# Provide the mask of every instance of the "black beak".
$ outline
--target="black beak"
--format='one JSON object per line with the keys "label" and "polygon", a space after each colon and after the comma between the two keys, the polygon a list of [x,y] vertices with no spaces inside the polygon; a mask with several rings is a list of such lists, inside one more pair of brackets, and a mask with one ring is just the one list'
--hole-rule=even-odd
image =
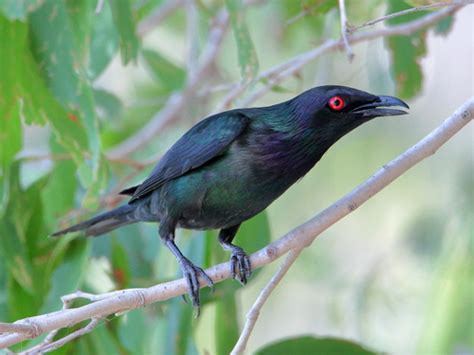
{"label": "black beak", "polygon": [[403,110],[386,108],[386,107],[397,106],[401,106],[409,109],[409,106],[403,101],[395,97],[389,96],[379,96],[376,100],[370,103],[363,104],[355,108],[350,112],[355,113],[359,113],[363,115],[363,117],[369,117],[390,116],[403,115],[408,113]]}

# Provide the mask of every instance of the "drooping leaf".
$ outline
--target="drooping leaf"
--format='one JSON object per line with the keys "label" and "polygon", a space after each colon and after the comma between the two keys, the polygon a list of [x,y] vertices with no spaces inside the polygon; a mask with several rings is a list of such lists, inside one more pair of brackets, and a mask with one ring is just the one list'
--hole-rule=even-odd
{"label": "drooping leaf", "polygon": [[242,79],[245,81],[255,78],[258,71],[258,61],[257,54],[245,21],[245,13],[243,4],[241,0],[226,0],[226,5],[230,15],[234,35],[238,51],[238,56]]}
{"label": "drooping leaf", "polygon": [[42,69],[48,85],[56,97],[68,110],[69,120],[84,128],[87,134],[88,142],[88,153],[91,159],[89,163],[81,165],[78,172],[83,185],[89,186],[93,189],[97,187],[93,185],[98,182],[100,159],[100,142],[97,121],[94,108],[93,94],[86,75],[85,66],[85,54],[78,42],[80,42],[90,34],[90,26],[74,28],[75,16],[86,16],[82,10],[77,14],[70,12],[65,3],[51,0],[46,0],[30,17],[32,40],[34,54]]}
{"label": "drooping leaf", "polygon": [[304,336],[278,341],[263,347],[256,352],[257,355],[283,355],[292,354],[305,355],[320,354],[369,355],[375,355],[376,353],[356,343],[347,340],[335,338],[319,338],[311,336]]}
{"label": "drooping leaf", "polygon": [[139,41],[136,35],[135,28],[135,21],[133,17],[131,2],[128,0],[109,0],[109,4],[112,10],[113,19],[120,36],[119,42],[121,55],[123,63],[126,64],[130,61],[136,59],[139,47]]}
{"label": "drooping leaf", "polygon": [[112,243],[112,275],[115,282],[117,286],[117,288],[122,289],[129,287],[130,277],[130,271],[127,252],[124,247],[120,244],[114,239]]}
{"label": "drooping leaf", "polygon": [[[421,58],[426,54],[426,30],[422,30],[410,35],[396,36],[391,36],[386,39],[392,60],[391,70],[393,78],[396,84],[397,94],[403,98],[410,98],[418,94],[422,87],[423,75],[420,63]],[[427,11],[423,12],[416,12],[402,16],[396,17],[386,22],[390,25],[398,25],[427,15]],[[392,13],[402,11],[411,7],[401,0],[395,0],[389,2],[387,13]],[[439,28],[442,31],[447,31],[449,27],[449,22]]]}
{"label": "drooping leaf", "polygon": [[186,74],[185,70],[164,57],[156,51],[146,49],[142,52],[145,63],[153,76],[160,86],[170,91],[178,90],[182,88],[184,84],[186,78]]}
{"label": "drooping leaf", "polygon": [[99,14],[94,15],[95,20],[92,26],[92,31],[88,59],[87,72],[90,80],[94,80],[105,70],[119,49],[119,35],[118,30],[115,26],[110,7],[106,2]]}
{"label": "drooping leaf", "polygon": [[49,91],[30,52],[29,45],[28,26],[18,21],[11,22],[0,16],[0,57],[2,61],[0,68],[0,117],[0,129],[4,134],[0,135],[0,143],[2,147],[0,154],[2,165],[7,166],[21,147],[21,117],[28,124],[43,124],[50,121],[52,129],[59,141],[73,156],[77,162],[82,161],[82,153],[86,146],[85,130],[69,116]]}

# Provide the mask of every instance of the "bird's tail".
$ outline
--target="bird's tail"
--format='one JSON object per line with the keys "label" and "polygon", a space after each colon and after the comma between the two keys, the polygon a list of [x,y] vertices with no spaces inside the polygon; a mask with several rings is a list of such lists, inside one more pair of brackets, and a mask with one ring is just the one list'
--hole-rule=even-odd
{"label": "bird's tail", "polygon": [[65,229],[59,231],[52,234],[52,236],[58,236],[77,231],[85,231],[86,236],[99,236],[122,226],[133,223],[138,221],[134,217],[135,206],[131,205],[124,205],[108,212],[101,214],[90,219]]}

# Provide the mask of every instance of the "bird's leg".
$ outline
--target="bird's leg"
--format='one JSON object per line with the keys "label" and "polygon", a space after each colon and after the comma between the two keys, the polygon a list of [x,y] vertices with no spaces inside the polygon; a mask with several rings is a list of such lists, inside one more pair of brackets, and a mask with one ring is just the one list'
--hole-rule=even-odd
{"label": "bird's leg", "polygon": [[175,228],[176,224],[174,223],[163,223],[162,221],[159,232],[160,237],[163,242],[176,258],[179,264],[184,277],[187,283],[189,296],[196,311],[196,317],[199,316],[200,310],[200,303],[199,292],[200,288],[199,277],[201,277],[210,288],[214,290],[214,284],[210,277],[205,273],[203,269],[195,265],[187,258],[183,255],[177,246],[174,241]]}
{"label": "bird's leg", "polygon": [[219,230],[219,241],[222,246],[225,250],[230,250],[232,254],[231,255],[230,264],[231,262],[231,272],[234,279],[238,280],[241,284],[245,285],[249,277],[251,276],[252,270],[249,257],[246,253],[242,248],[231,243],[239,228],[240,224],[235,226]]}

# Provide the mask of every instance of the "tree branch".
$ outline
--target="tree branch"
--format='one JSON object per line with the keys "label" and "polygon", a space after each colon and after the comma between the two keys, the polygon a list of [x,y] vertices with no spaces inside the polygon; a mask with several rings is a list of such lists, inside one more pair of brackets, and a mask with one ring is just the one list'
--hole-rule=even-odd
{"label": "tree branch", "polygon": [[195,74],[189,77],[188,82],[185,88],[182,92],[171,95],[164,107],[141,129],[122,143],[107,153],[108,158],[115,159],[126,156],[132,152],[142,147],[146,144],[165,128],[181,113],[189,99],[199,87],[202,81],[208,73],[217,55],[225,33],[229,23],[229,16],[226,10],[221,10],[217,16],[211,30],[206,48],[205,48],[201,58],[201,63]]}
{"label": "tree branch", "polygon": [[414,12],[423,11],[435,8],[451,6],[456,5],[466,5],[474,3],[472,0],[451,0],[453,1],[442,2],[431,4],[419,6],[411,8],[390,14],[381,17],[367,22],[361,25],[356,27],[348,28],[348,32],[354,32],[362,28],[374,25],[381,22],[394,18],[408,14]]}
{"label": "tree branch", "polygon": [[[291,59],[287,62],[274,67],[268,70],[264,76],[258,76],[257,80],[267,79],[266,85],[251,95],[244,99],[241,103],[242,106],[247,106],[254,102],[268,92],[276,85],[285,79],[295,74],[308,64],[327,52],[341,48],[344,44],[342,39],[337,40],[331,39],[325,41],[319,46],[305,53],[303,53]],[[432,25],[443,18],[452,14],[460,8],[460,6],[449,6],[447,8],[413,21],[403,24],[387,28],[348,35],[347,39],[349,43],[356,43],[371,40],[378,38],[399,35],[408,35]]]}
{"label": "tree branch", "polygon": [[167,17],[184,5],[186,0],[168,0],[160,6],[149,16],[143,20],[139,23],[136,29],[138,36],[142,37],[155,28]]}
{"label": "tree branch", "polygon": [[[348,194],[303,224],[294,229],[284,236],[251,255],[250,259],[253,268],[258,268],[271,262],[291,250],[305,247],[311,244],[316,237],[336,222],[353,211],[420,161],[430,156],[474,118],[474,97],[471,97],[436,129],[408,150],[384,166],[371,177]],[[56,329],[70,327],[81,322],[96,318],[100,319],[112,314],[120,313],[156,302],[166,300],[188,292],[185,279],[180,279],[153,286],[149,288],[122,290],[103,295],[96,296],[97,301],[81,307],[65,309],[51,313],[24,319],[16,322],[16,324],[29,324],[37,330],[34,335],[14,332],[0,335],[0,349]],[[220,282],[231,277],[229,263],[221,263],[205,271],[214,282]],[[274,286],[266,287],[271,292]],[[262,296],[263,301],[269,296]],[[256,309],[261,309],[260,304]]]}
{"label": "tree branch", "polygon": [[291,266],[298,257],[303,249],[303,247],[291,249],[281,266],[268,283],[262,290],[250,310],[247,314],[247,318],[240,336],[237,342],[231,352],[231,355],[241,354],[245,349],[249,338],[259,317],[260,311],[263,306],[273,291],[285,275]]}
{"label": "tree branch", "polygon": [[347,38],[348,30],[347,16],[345,6],[345,0],[339,0],[339,10],[340,14],[341,30],[341,35],[344,45],[349,61],[352,61],[354,54]]}

